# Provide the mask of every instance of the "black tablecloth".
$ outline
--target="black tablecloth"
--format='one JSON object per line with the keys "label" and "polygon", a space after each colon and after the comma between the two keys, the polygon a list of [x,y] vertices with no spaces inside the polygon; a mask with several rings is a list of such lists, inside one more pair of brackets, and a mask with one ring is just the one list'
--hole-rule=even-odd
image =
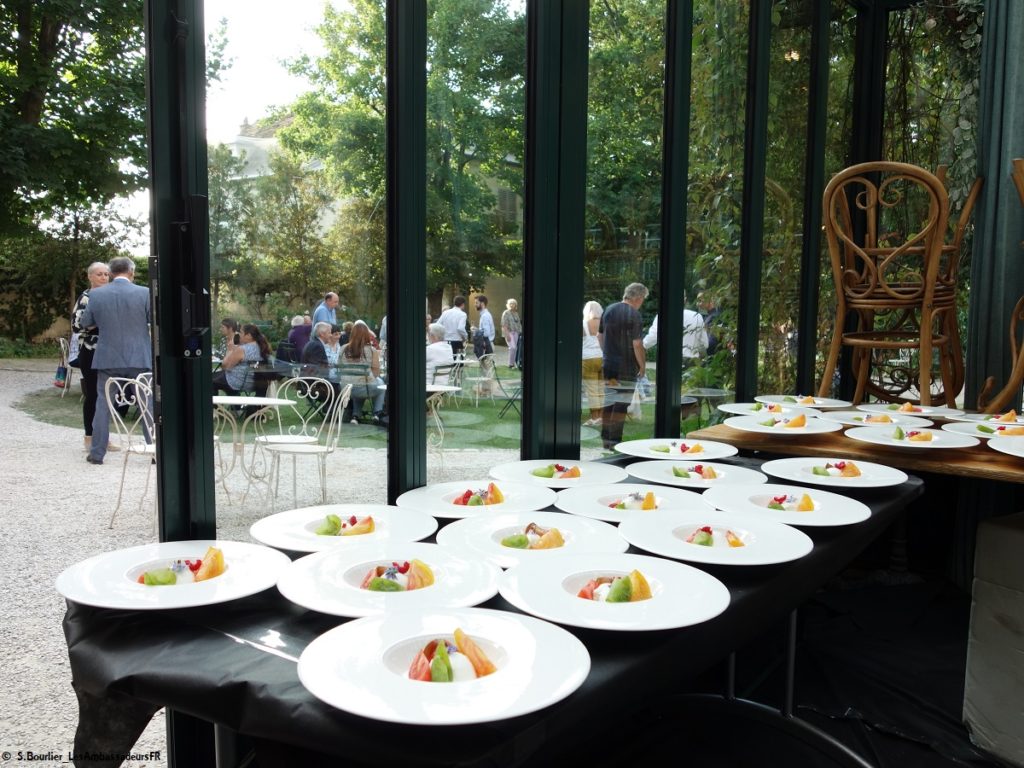
{"label": "black tablecloth", "polygon": [[[253,737],[343,757],[354,764],[479,765],[516,765],[550,743],[566,744],[598,736],[609,710],[664,694],[686,692],[688,680],[753,639],[797,607],[874,540],[922,490],[921,480],[913,478],[899,486],[850,494],[871,506],[872,518],[852,526],[804,529],[816,543],[812,552],[798,561],[772,566],[734,568],[701,566],[724,582],[731,592],[731,604],[723,614],[698,626],[666,631],[627,634],[568,628],[585,643],[592,657],[591,673],[580,689],[567,699],[540,712],[486,725],[439,727],[402,726],[365,719],[333,709],[311,696],[297,679],[296,659],[315,637],[345,621],[294,606],[274,590],[223,605],[166,612],[125,612],[69,603],[64,625],[80,715],[75,751],[126,752],[155,711],[163,705]],[[516,611],[498,596],[483,607]]]}

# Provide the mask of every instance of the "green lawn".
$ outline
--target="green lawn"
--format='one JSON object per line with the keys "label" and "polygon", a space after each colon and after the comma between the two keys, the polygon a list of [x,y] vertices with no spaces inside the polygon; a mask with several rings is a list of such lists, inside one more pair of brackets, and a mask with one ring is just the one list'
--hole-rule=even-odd
{"label": "green lawn", "polygon": [[[463,396],[460,401],[448,401],[440,411],[445,427],[445,448],[453,449],[466,448],[518,449],[520,441],[520,416],[511,408],[503,419],[498,416],[504,403],[500,400],[481,399],[478,406],[474,405],[472,398]],[[43,422],[77,429],[82,427],[80,391],[76,383],[75,388],[62,398],[60,389],[43,388],[28,395],[14,403],[14,407]],[[373,424],[345,425],[342,429],[341,445],[345,447],[386,448],[387,430]],[[654,403],[644,404],[642,419],[626,421],[623,436],[625,440],[653,437]],[[601,447],[600,430],[584,426],[580,429],[583,447],[597,448]],[[696,416],[691,416],[682,423],[684,434],[698,427]],[[432,423],[428,416],[428,430],[432,430]]]}

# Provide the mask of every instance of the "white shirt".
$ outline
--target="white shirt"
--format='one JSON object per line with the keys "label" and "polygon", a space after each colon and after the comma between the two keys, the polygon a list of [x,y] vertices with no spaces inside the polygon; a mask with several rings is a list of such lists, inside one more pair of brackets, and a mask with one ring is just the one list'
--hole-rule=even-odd
{"label": "white shirt", "polygon": [[[708,339],[703,320],[700,314],[692,310],[684,309],[683,315],[682,357],[686,359],[698,358],[706,352],[708,345]],[[648,349],[657,343],[658,335],[658,319],[656,315],[651,326],[643,341],[644,348]]]}
{"label": "white shirt", "polygon": [[433,383],[435,370],[439,365],[449,365],[454,362],[454,358],[451,346],[447,341],[438,341],[430,344],[426,346],[426,383],[429,384]]}
{"label": "white shirt", "polygon": [[486,307],[484,307],[480,310],[479,319],[479,329],[483,332],[492,343],[495,336],[495,327],[492,315]]}
{"label": "white shirt", "polygon": [[445,341],[465,341],[468,335],[466,329],[467,315],[463,310],[457,307],[452,307],[441,314],[437,321],[440,324],[445,328]]}

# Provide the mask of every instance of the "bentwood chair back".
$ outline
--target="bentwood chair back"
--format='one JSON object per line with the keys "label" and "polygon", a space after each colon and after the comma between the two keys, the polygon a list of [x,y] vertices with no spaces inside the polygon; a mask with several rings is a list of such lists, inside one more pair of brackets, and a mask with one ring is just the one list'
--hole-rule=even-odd
{"label": "bentwood chair back", "polygon": [[107,401],[108,410],[118,438],[123,458],[122,472],[117,502],[109,524],[111,528],[122,503],[127,467],[130,457],[141,457],[145,462],[147,471],[146,482],[140,502],[140,511],[146,498],[156,447],[153,441],[155,434],[153,413],[152,374],[144,373],[136,378],[111,377],[107,379],[104,395]]}
{"label": "bentwood chair back", "polygon": [[[836,311],[834,333],[818,396],[828,396],[842,346],[854,348],[853,367],[857,375],[856,404],[867,392],[883,400],[910,400],[931,403],[933,358],[938,357],[945,401],[952,406],[954,395],[951,324],[955,323],[955,290],[939,290],[939,274],[948,218],[948,197],[941,180],[925,169],[903,163],[881,161],[856,165],[839,172],[828,184],[823,197],[824,221],[836,291]],[[876,352],[895,349],[910,359],[909,373],[894,373],[893,369],[880,368],[870,377]]]}

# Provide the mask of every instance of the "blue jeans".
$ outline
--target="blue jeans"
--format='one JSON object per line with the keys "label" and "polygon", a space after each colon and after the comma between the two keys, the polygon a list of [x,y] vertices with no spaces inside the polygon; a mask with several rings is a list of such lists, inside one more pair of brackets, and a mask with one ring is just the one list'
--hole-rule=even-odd
{"label": "blue jeans", "polygon": [[363,411],[364,403],[368,400],[372,400],[372,413],[377,414],[383,411],[385,398],[386,393],[382,390],[378,389],[376,384],[367,384],[359,383],[352,385],[352,389],[350,397],[352,409],[353,418],[357,418]]}

